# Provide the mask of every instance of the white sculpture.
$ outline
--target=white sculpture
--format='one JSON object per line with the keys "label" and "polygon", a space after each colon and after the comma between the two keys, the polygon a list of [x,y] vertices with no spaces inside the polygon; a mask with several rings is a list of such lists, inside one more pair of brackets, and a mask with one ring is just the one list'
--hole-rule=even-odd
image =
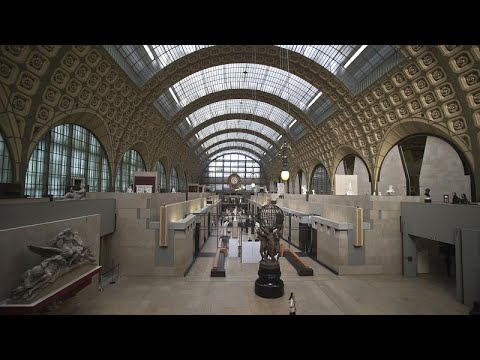
{"label": "white sculpture", "polygon": [[315,191],[316,190],[312,189],[312,194],[315,195]]}
{"label": "white sculpture", "polygon": [[303,185],[301,186],[302,194],[307,194],[307,189],[306,185]]}
{"label": "white sculpture", "polygon": [[176,193],[176,191],[174,187],[172,187],[172,192],[171,190],[172,193]]}
{"label": "white sculpture", "polygon": [[128,193],[133,193],[133,189],[131,185],[129,187],[128,185],[127,192]]}
{"label": "white sculpture", "polygon": [[347,190],[346,195],[354,195],[351,182],[350,182]]}
{"label": "white sculpture", "polygon": [[378,194],[380,196],[383,194],[379,191]]}
{"label": "white sculpture", "polygon": [[61,198],[65,199],[82,200],[86,198],[86,190],[84,185],[82,185],[80,190],[76,191],[73,190],[73,187],[70,188],[69,192],[68,192]]}
{"label": "white sculpture", "polygon": [[237,211],[238,213],[237,208],[236,206],[233,211],[234,217],[233,221],[237,221]]}
{"label": "white sculpture", "polygon": [[395,192],[393,188],[393,185],[389,185],[389,187],[387,191],[386,190],[387,195],[393,195]]}

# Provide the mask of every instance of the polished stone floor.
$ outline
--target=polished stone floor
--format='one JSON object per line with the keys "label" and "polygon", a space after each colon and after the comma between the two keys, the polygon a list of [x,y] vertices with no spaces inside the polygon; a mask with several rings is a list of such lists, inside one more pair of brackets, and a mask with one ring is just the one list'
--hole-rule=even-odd
{"label": "polished stone floor", "polygon": [[[304,258],[314,270],[314,277],[300,277],[285,258],[280,258],[282,276],[285,286],[285,296],[277,299],[264,299],[254,294],[254,283],[257,278],[258,264],[242,264],[239,258],[227,258],[225,266],[227,274],[225,278],[211,278],[209,273],[215,258],[206,256],[197,258],[187,277],[170,278],[121,276],[117,284],[107,286],[92,299],[81,303],[74,297],[61,304],[52,314],[122,314],[169,315],[173,314],[264,315],[288,315],[288,297],[291,291],[295,293],[298,315],[337,315],[346,314],[355,315],[366,314],[384,315],[423,314],[427,315],[444,314],[460,315],[468,313],[469,309],[456,301],[454,283],[429,275],[410,278],[399,276],[373,275],[359,275],[337,276],[309,258]],[[206,243],[202,250],[205,255],[216,251],[216,237],[211,237]]]}

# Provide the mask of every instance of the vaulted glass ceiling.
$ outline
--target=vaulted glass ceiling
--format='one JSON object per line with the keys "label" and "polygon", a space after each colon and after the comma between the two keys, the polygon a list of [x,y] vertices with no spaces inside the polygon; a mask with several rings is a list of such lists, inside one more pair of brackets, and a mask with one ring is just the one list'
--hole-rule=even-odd
{"label": "vaulted glass ceiling", "polygon": [[[350,58],[362,45],[277,45],[300,54],[314,61],[336,76],[355,94],[367,87],[405,58],[398,46],[386,45],[369,45],[346,69],[345,66]],[[162,69],[173,62],[189,54],[212,45],[104,45],[106,49],[139,87],[143,87],[147,81]]]}
{"label": "vaulted glass ceiling", "polygon": [[263,149],[260,148],[247,143],[241,142],[227,142],[229,143],[224,143],[213,147],[202,155],[200,158],[203,160],[209,159],[213,156],[217,157],[217,152],[220,152],[222,149],[231,150],[231,152],[237,152],[237,150],[243,150],[255,155],[259,158],[263,158],[265,162],[266,161],[270,161],[271,157],[266,154]]}
{"label": "vaulted glass ceiling", "polygon": [[190,146],[195,145],[199,141],[200,141],[211,134],[224,130],[229,129],[238,129],[239,132],[243,129],[247,129],[252,131],[259,132],[270,138],[275,142],[278,142],[280,139],[281,134],[280,134],[271,128],[254,121],[248,120],[241,120],[226,120],[218,122],[208,126],[201,130],[196,133],[188,142]]}
{"label": "vaulted glass ceiling", "polygon": [[[177,131],[181,136],[189,132],[189,130],[214,117],[229,114],[248,114],[263,117],[270,120],[286,130],[291,125],[293,125],[295,119],[284,111],[270,104],[264,102],[248,99],[229,99],[227,100],[219,101],[205,106],[190,114],[187,119],[183,120],[177,127]],[[304,128],[300,123],[296,127],[296,136],[303,134]]]}
{"label": "vaulted glass ceiling", "polygon": [[257,144],[267,150],[270,151],[274,150],[273,145],[269,142],[259,137],[252,134],[239,132],[233,133],[226,133],[215,136],[204,142],[196,151],[197,155],[203,151],[203,149],[207,149],[211,146],[222,141],[228,140],[237,141],[246,140]]}
{"label": "vaulted glass ceiling", "polygon": [[116,50],[121,54],[138,78],[136,82],[137,82],[141,88],[149,80],[164,67],[184,56],[212,45],[115,45]]}
{"label": "vaulted glass ceiling", "polygon": [[[162,111],[165,118],[169,119],[185,106],[199,98],[215,92],[233,89],[246,89],[262,91],[278,96],[303,110],[307,109],[308,104],[321,90],[297,76],[277,68],[259,64],[243,63],[234,63],[216,66],[199,71],[182,79],[171,87],[178,101],[174,97],[168,89],[158,99],[158,106]],[[255,99],[255,93],[252,93],[252,98]]]}
{"label": "vaulted glass ceiling", "polygon": [[[237,89],[251,90],[252,95],[251,99],[234,99],[221,101],[205,106],[191,114],[178,125],[176,129],[179,134],[184,135],[191,132],[193,128],[214,117],[231,113],[247,114],[267,118],[281,127],[297,140],[306,133],[304,125],[279,108],[256,100],[256,90],[275,95],[301,109],[317,125],[334,113],[337,107],[325,94],[319,95],[321,90],[296,75],[281,69],[257,63],[232,63],[207,68],[185,77],[173,85],[154,101],[154,105],[168,120],[184,107],[202,96],[224,90]],[[303,56],[317,63],[335,76],[355,95],[372,84],[406,58],[397,46],[381,45],[276,45],[282,48]],[[185,56],[212,45],[104,45],[105,49],[141,89],[153,76],[169,65]],[[228,120],[211,125],[200,131],[188,140],[189,145],[194,145],[200,140],[215,132],[230,128],[247,129],[264,134],[276,142],[280,141],[280,134],[271,128],[253,121],[245,120]],[[281,61],[287,70],[287,64],[284,52]]]}
{"label": "vaulted glass ceiling", "polygon": [[369,45],[347,66],[349,60],[362,45],[278,45],[281,47],[303,55],[321,65],[327,70],[337,77],[355,94],[364,89],[404,59],[404,55],[399,50],[398,46],[384,45]]}
{"label": "vaulted glass ceiling", "polygon": [[247,156],[258,162],[262,162],[261,158],[260,158],[254,154],[252,152],[239,149],[234,149],[236,150],[229,150],[221,151],[217,153],[210,157],[208,159],[213,160],[217,158],[227,154],[228,155],[232,154],[232,160],[236,158],[234,154],[238,154]]}
{"label": "vaulted glass ceiling", "polygon": [[[227,141],[229,142],[222,143],[212,147],[204,153],[209,154],[214,153],[214,152],[223,148],[231,147],[235,147],[249,149],[259,154],[264,154],[266,150],[258,146],[240,141]],[[270,158],[267,153],[266,155],[269,159]]]}

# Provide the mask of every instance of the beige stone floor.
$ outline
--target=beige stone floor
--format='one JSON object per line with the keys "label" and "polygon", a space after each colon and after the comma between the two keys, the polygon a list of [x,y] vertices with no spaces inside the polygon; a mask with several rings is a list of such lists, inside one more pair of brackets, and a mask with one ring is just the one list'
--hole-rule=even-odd
{"label": "beige stone floor", "polygon": [[[214,257],[198,257],[187,277],[171,278],[122,276],[117,284],[107,286],[102,292],[97,292],[94,298],[81,303],[73,297],[59,306],[52,314],[140,314],[151,315],[191,314],[288,315],[288,297],[291,291],[295,292],[298,315],[334,315],[347,314],[354,315],[365,314],[386,315],[407,314],[468,314],[469,309],[461,303],[456,302],[454,285],[449,285],[432,276],[421,276],[414,278],[406,278],[401,276],[365,275],[337,276],[309,258],[304,258],[314,270],[314,277],[300,277],[285,258],[280,258],[282,276],[285,286],[285,295],[277,299],[264,299],[254,294],[254,283],[257,278],[258,264],[242,264],[239,258],[226,258],[226,278],[210,278],[210,272]],[[216,237],[210,237],[201,252],[216,252]]]}

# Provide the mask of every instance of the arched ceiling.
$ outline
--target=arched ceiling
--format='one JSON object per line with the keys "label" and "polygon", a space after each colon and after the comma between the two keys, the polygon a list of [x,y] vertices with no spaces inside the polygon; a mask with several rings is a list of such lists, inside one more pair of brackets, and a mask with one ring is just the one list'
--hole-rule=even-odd
{"label": "arched ceiling", "polygon": [[228,146],[217,149],[209,154],[204,156],[202,159],[207,164],[219,156],[234,153],[236,153],[249,156],[256,161],[261,165],[265,165],[265,159],[268,163],[265,156],[255,150],[249,148],[243,145],[241,146],[237,146],[231,145],[233,146]]}
{"label": "arched ceiling", "polygon": [[[245,114],[254,115],[250,118],[257,117],[262,117],[270,120],[282,128],[290,130],[298,122],[293,116],[273,105],[265,102],[251,99],[229,99],[219,101],[206,105],[187,116],[177,127],[178,134],[186,134],[190,129],[194,129],[205,121],[215,117],[227,114]],[[299,123],[292,134],[294,138],[298,138],[303,132],[305,128]]]}
{"label": "arched ceiling", "polygon": [[197,147],[195,151],[196,154],[199,155],[203,152],[208,150],[211,147],[222,142],[231,141],[243,141],[248,143],[255,144],[263,148],[265,152],[269,153],[273,156],[277,153],[277,149],[267,140],[257,135],[239,132],[230,132],[226,133],[218,134],[208,140],[202,142],[201,146]]}
{"label": "arched ceiling", "polygon": [[[204,157],[204,155],[222,148],[231,146],[244,145],[252,148],[257,151],[261,151],[264,157],[271,159],[276,155],[271,151],[269,150],[268,145],[264,147],[264,144],[260,144],[257,142],[242,138],[229,138],[220,140],[207,146],[200,151],[197,155],[202,156],[202,152]],[[261,140],[257,138],[256,141]]]}
{"label": "arched ceiling", "polygon": [[[185,137],[189,145],[192,146],[206,138],[206,137],[221,131],[228,130],[236,130],[240,131],[247,130],[261,133],[268,137],[277,143],[283,138],[283,129],[277,125],[274,124],[266,119],[259,117],[256,118],[245,116],[248,119],[239,119],[235,116],[243,114],[230,114],[213,118],[203,123],[195,129],[197,131],[190,131]],[[294,141],[288,134],[285,135],[289,141]]]}
{"label": "arched ceiling", "polygon": [[267,152],[266,154],[267,149],[253,143],[248,142],[240,140],[241,141],[231,141],[221,142],[214,145],[204,151],[202,155],[201,154],[202,159],[209,159],[212,157],[209,155],[225,148],[242,148],[250,150],[269,161],[271,160],[271,156]]}
{"label": "arched ceiling", "polygon": [[234,151],[231,150],[233,149],[223,149],[214,154],[212,152],[209,162],[214,160],[221,156],[231,154],[233,153],[247,156],[256,161],[262,164],[262,160],[256,154],[251,151],[247,151],[242,149],[234,149]]}
{"label": "arched ceiling", "polygon": [[201,140],[203,141],[198,141],[192,146],[192,150],[195,152],[198,147],[203,145],[205,149],[205,147],[214,142],[227,138],[243,138],[251,140],[252,138],[256,138],[265,141],[270,145],[266,148],[272,149],[271,148],[278,152],[280,151],[280,146],[270,138],[266,136],[262,133],[246,129],[233,129],[227,129],[213,133]]}
{"label": "arched ceiling", "polygon": [[174,84],[156,100],[162,113],[167,120],[182,108],[199,98],[215,92],[234,89],[245,89],[252,90],[252,98],[255,98],[255,91],[261,91],[275,95],[304,111],[308,109],[308,104],[321,92],[318,88],[301,78],[284,70],[260,64],[242,63],[235,63],[215,66],[201,70],[180,80]]}
{"label": "arched ceiling", "polygon": [[[370,85],[405,58],[397,46],[383,45],[295,45],[264,46],[248,45],[243,46],[173,45],[106,45],[106,49],[139,87],[145,101],[155,105],[170,127],[175,127],[177,131],[195,151],[201,160],[210,158],[204,154],[206,148],[211,148],[214,141],[235,140],[235,148],[243,142],[246,147],[266,141],[258,137],[241,137],[225,134],[215,138],[214,133],[219,131],[233,133],[236,129],[265,135],[275,143],[286,139],[290,142],[298,141],[306,134],[311,134],[320,123],[338,109],[343,109],[346,103],[351,103],[353,96]],[[268,151],[259,151],[260,158],[268,155]],[[208,143],[201,145],[202,141],[208,137]]]}
{"label": "arched ceiling", "polygon": [[[320,65],[341,81],[354,93],[365,87],[360,84],[366,77],[379,68],[385,65],[386,61],[394,63],[403,57],[398,50],[398,46],[384,45],[370,45],[359,54],[355,61],[345,68],[348,61],[362,45],[278,45],[278,47],[283,48],[309,59]],[[117,45],[106,47],[109,51],[115,50],[125,61],[133,72],[134,80],[141,88],[156,74],[170,64],[202,49],[213,46],[211,45]]]}

